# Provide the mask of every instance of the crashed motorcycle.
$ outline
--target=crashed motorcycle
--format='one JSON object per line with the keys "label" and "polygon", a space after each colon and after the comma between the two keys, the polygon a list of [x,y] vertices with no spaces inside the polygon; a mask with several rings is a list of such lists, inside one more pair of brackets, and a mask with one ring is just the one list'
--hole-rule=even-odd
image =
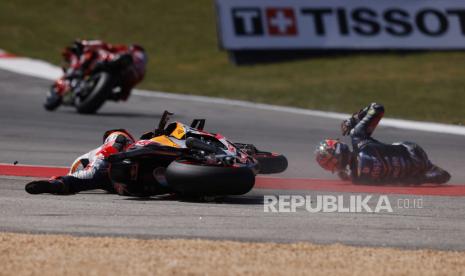
{"label": "crashed motorcycle", "polygon": [[[44,104],[44,108],[49,111],[53,111],[61,105],[74,106],[79,113],[89,114],[94,113],[103,105],[106,100],[120,101],[121,99],[126,100],[129,94],[122,91],[128,91],[140,81],[142,80],[145,69],[145,62],[135,64],[135,57],[143,56],[142,60],[145,61],[145,55],[143,50],[140,46],[133,47],[129,47],[127,52],[123,53],[114,53],[109,51],[92,49],[89,50],[83,49],[82,44],[73,45],[75,46],[65,48],[63,56],[68,66],[63,67],[64,75],[53,83],[48,93]],[[134,79],[134,73],[142,72],[142,76]]]}
{"label": "crashed motorcycle", "polygon": [[177,122],[168,123],[169,116],[173,114],[165,111],[155,131],[144,134],[129,150],[109,156],[111,181],[117,185],[126,187],[127,194],[139,196],[169,193],[190,196],[206,196],[241,195],[250,191],[254,187],[256,174],[264,174],[279,173],[285,171],[288,165],[287,159],[282,155],[258,150],[253,144],[233,143],[219,133],[210,133],[204,130],[205,119],[194,119],[190,126]]}

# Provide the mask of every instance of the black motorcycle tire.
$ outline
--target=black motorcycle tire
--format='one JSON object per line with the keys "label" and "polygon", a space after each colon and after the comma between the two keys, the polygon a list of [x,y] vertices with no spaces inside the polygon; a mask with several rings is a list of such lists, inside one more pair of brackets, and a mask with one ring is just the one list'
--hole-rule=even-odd
{"label": "black motorcycle tire", "polygon": [[286,157],[284,155],[268,153],[258,153],[253,156],[256,160],[257,160],[259,165],[259,169],[258,173],[261,174],[269,174],[280,173],[286,170],[288,166],[288,162]]}
{"label": "black motorcycle tire", "polygon": [[170,188],[177,193],[188,196],[213,196],[236,195],[241,195],[250,191],[253,187],[255,183],[255,176],[252,170],[247,167],[231,167],[211,166],[186,162],[181,160],[175,160],[167,167],[166,174],[167,182]]}
{"label": "black motorcycle tire", "polygon": [[53,111],[55,110],[61,105],[62,101],[62,97],[58,95],[55,91],[54,87],[52,86],[49,92],[43,105],[46,110],[49,111]]}
{"label": "black motorcycle tire", "polygon": [[92,114],[96,112],[104,103],[107,100],[108,96],[112,91],[113,87],[113,83],[111,75],[107,72],[99,72],[93,77],[98,78],[97,82],[88,95],[85,99],[81,101],[76,103],[76,106],[78,113],[87,114]]}

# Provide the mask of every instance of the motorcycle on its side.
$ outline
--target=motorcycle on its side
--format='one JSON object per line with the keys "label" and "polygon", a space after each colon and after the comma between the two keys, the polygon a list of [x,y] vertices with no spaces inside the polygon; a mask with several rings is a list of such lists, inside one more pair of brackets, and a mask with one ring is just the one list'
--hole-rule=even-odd
{"label": "motorcycle on its side", "polygon": [[167,124],[169,114],[166,110],[156,130],[143,135],[129,150],[109,156],[110,165],[110,178],[114,185],[124,186],[128,195],[139,196],[169,193],[191,196],[210,196],[241,195],[250,191],[254,187],[256,174],[280,173],[287,169],[288,163],[284,155],[258,150],[253,144],[233,143],[219,133],[211,133],[204,130],[205,119],[195,119],[190,126],[179,122],[174,122]]}

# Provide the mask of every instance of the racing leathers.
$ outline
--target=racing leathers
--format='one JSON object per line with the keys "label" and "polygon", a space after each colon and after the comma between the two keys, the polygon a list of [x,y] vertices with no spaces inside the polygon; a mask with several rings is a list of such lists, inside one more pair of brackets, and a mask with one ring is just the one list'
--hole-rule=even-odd
{"label": "racing leathers", "polygon": [[142,148],[152,145],[156,147],[159,144],[149,140],[140,140],[136,142],[132,135],[123,129],[107,131],[104,135],[103,144],[97,148],[92,150],[76,159],[71,166],[69,173],[65,176],[53,177],[48,180],[34,181],[27,184],[25,188],[30,194],[48,193],[65,195],[78,193],[82,191],[101,189],[111,193],[117,193],[121,195],[127,195],[146,196],[165,193],[168,191],[159,185],[152,185],[148,182],[143,185],[135,185],[130,187],[121,183],[111,182],[109,173],[111,165],[109,161],[110,156],[120,153],[136,152]]}
{"label": "racing leathers", "polygon": [[115,185],[110,181],[109,174],[109,167],[110,165],[107,159],[110,155],[127,150],[134,142],[134,138],[128,133],[124,129],[107,131],[104,135],[104,141],[102,145],[77,158],[72,164],[68,175],[54,178],[56,180],[62,182],[63,188],[60,194],[71,194],[94,189],[102,189],[112,193],[124,193],[122,187]]}
{"label": "racing leathers", "polygon": [[349,119],[344,121],[341,126],[343,135],[350,135],[352,142],[353,149],[349,164],[349,175],[351,180],[355,183],[405,183],[409,184],[432,183],[446,183],[450,178],[450,174],[444,170],[432,164],[424,150],[418,144],[411,142],[402,142],[390,144],[386,144],[378,141],[372,137],[372,134],[384,114],[384,107],[378,103],[373,103],[356,113]]}
{"label": "racing leathers", "polygon": [[132,66],[127,66],[121,76],[122,82],[121,93],[113,100],[121,100],[125,101],[129,98],[132,88],[138,83],[142,81],[145,75],[145,71],[147,60],[147,56],[144,49],[138,45],[124,45],[120,44],[114,45],[98,40],[82,40],[78,41],[75,41],[71,47],[64,48],[63,56],[68,66],[67,74],[81,74],[84,72],[76,72],[75,68],[87,68],[88,66],[87,62],[94,62],[94,59],[90,59],[86,58],[87,55],[94,56],[103,56],[106,62],[111,62],[115,64],[120,63],[130,63]]}

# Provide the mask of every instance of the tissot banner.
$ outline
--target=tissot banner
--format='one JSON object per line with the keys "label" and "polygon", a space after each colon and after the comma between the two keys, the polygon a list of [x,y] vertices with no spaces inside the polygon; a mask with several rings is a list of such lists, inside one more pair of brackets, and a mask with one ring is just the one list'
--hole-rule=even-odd
{"label": "tissot banner", "polygon": [[257,49],[365,49],[465,49],[465,0],[217,0],[217,11],[220,42],[223,48],[230,50]]}

